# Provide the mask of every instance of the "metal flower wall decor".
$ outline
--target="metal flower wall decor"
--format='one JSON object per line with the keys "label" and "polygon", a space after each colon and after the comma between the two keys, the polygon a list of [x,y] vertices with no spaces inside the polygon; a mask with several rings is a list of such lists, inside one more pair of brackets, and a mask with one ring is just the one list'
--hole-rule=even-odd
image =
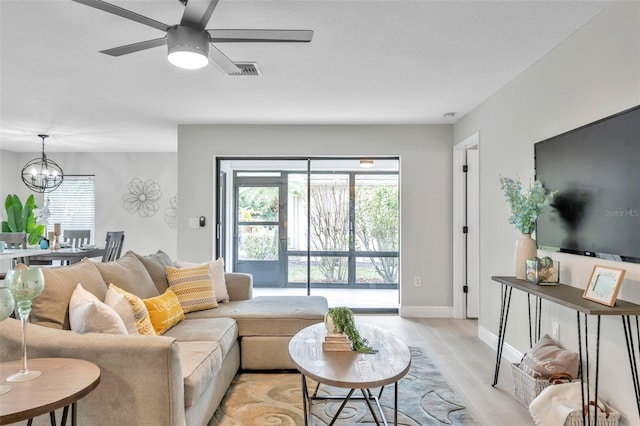
{"label": "metal flower wall decor", "polygon": [[137,213],[142,217],[152,217],[159,209],[159,205],[158,201],[162,197],[162,193],[158,184],[151,179],[144,181],[138,178],[133,178],[127,186],[129,192],[123,195],[123,205],[126,211],[132,214]]}
{"label": "metal flower wall decor", "polygon": [[169,202],[170,206],[169,208],[165,209],[165,215],[164,219],[166,224],[171,228],[177,228],[177,215],[178,201],[178,197],[176,194],[174,197],[170,198]]}

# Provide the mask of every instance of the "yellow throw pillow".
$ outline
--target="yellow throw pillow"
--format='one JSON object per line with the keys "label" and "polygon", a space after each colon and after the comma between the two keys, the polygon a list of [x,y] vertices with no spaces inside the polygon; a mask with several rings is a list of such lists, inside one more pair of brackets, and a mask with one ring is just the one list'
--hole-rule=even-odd
{"label": "yellow throw pillow", "polygon": [[208,264],[201,265],[189,268],[180,268],[166,267],[168,281],[171,290],[176,294],[185,313],[214,308],[218,306],[213,283]]}
{"label": "yellow throw pillow", "polygon": [[149,313],[142,299],[135,295],[121,289],[112,283],[108,287],[123,295],[127,300],[131,306],[131,307],[139,334],[144,335],[156,335],[153,325],[150,319]]}
{"label": "yellow throw pillow", "polygon": [[167,330],[181,321],[185,318],[184,313],[179,300],[175,294],[171,289],[167,289],[164,294],[152,298],[142,299],[148,311],[155,332],[159,335],[163,334]]}

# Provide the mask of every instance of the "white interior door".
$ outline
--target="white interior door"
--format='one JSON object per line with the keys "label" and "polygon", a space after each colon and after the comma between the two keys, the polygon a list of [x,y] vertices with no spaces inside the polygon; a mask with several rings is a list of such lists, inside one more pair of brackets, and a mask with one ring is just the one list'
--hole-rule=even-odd
{"label": "white interior door", "polygon": [[466,237],[466,283],[467,287],[466,300],[466,318],[478,318],[479,314],[479,153],[478,149],[471,148],[466,151],[468,170],[466,174],[466,219],[468,230]]}

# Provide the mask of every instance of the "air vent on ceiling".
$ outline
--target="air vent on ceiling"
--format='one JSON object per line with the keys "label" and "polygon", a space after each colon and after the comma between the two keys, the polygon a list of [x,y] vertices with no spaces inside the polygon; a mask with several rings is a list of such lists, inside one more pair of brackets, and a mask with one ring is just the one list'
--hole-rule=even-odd
{"label": "air vent on ceiling", "polygon": [[257,63],[247,63],[233,62],[242,71],[239,73],[233,73],[229,75],[237,76],[260,76],[262,75]]}

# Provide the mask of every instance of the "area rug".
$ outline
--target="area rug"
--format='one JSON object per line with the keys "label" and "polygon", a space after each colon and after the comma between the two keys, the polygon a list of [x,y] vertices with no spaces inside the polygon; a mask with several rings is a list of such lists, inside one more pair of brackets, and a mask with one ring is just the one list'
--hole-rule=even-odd
{"label": "area rug", "polygon": [[[304,424],[304,417],[300,375],[291,373],[260,374],[256,373],[244,373],[236,376],[209,425],[232,426],[296,426]],[[459,397],[447,383],[443,375],[421,348],[411,347],[412,363],[409,373],[398,383],[398,424],[409,426],[446,425],[475,425],[479,424]],[[364,401],[349,401],[335,425],[371,425],[376,424]],[[334,400],[320,400],[312,402],[312,426],[328,425],[342,402]],[[384,389],[380,402],[388,423],[393,424],[394,390],[392,385]],[[344,389],[321,385],[319,395],[345,395]],[[309,380],[309,389],[312,394],[316,384]],[[372,391],[377,395],[378,389]]]}

